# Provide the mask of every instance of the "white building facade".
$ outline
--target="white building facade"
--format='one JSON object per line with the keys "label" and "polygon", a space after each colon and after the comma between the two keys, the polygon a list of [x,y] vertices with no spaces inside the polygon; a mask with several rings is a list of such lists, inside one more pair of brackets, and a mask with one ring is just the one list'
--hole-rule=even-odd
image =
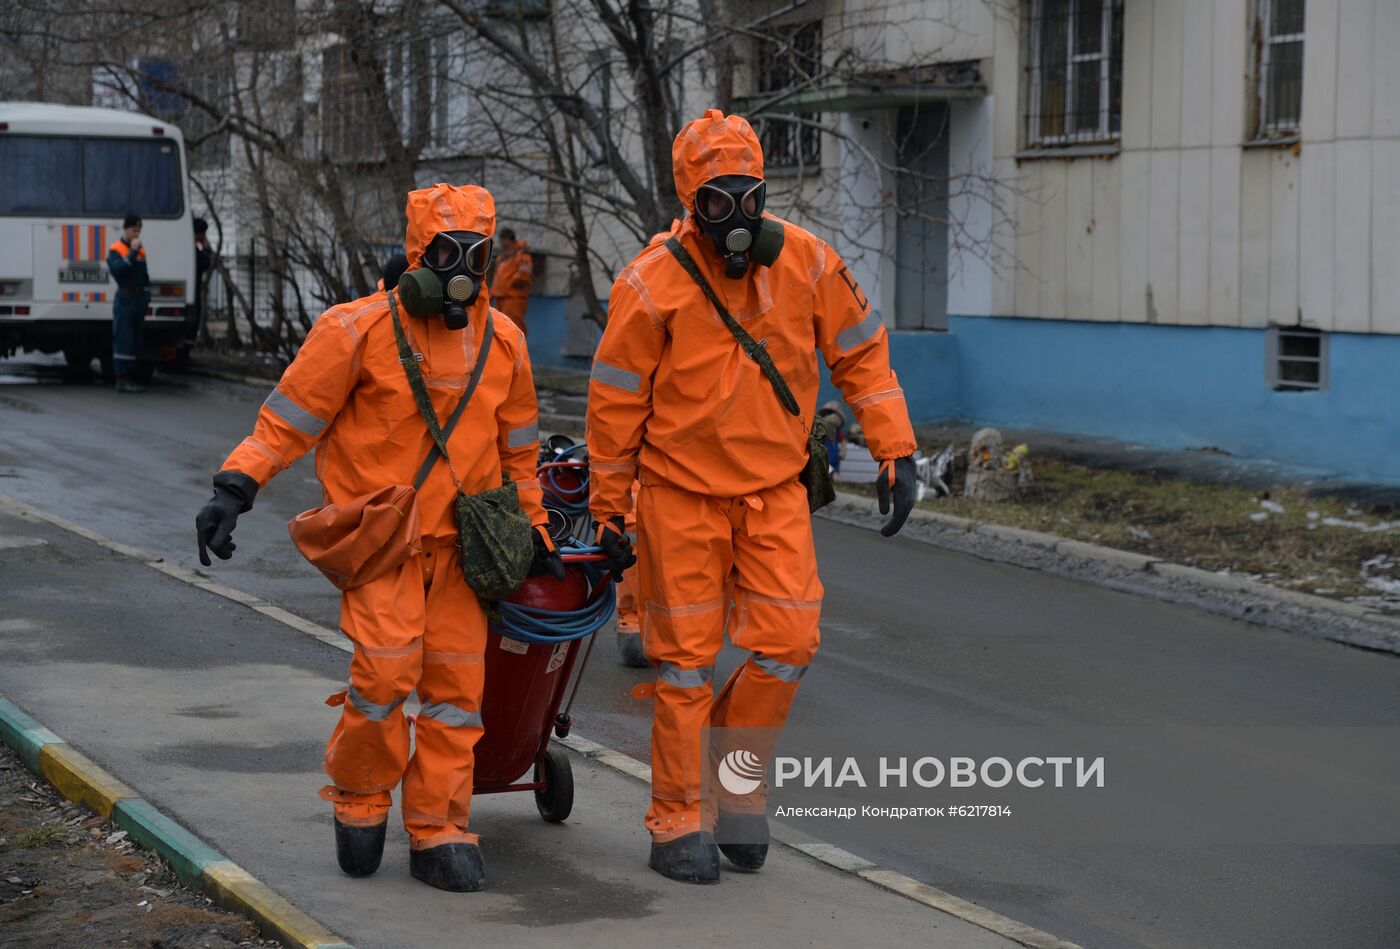
{"label": "white building facade", "polygon": [[[1164,448],[1209,448],[1353,479],[1400,483],[1400,62],[1400,4],[1393,0],[948,0],[920,6],[935,24],[921,31],[892,29],[886,43],[920,63],[923,75],[847,97],[827,122],[885,141],[875,130],[898,128],[897,147],[929,141],[928,168],[946,174],[945,227],[911,227],[894,208],[869,227],[878,246],[857,257],[863,286],[892,331],[896,365],[916,415],[1107,436]],[[868,175],[867,190],[908,191],[902,169]],[[833,2],[825,18],[860,18],[871,11]],[[837,161],[858,161],[850,144],[837,142]]]}

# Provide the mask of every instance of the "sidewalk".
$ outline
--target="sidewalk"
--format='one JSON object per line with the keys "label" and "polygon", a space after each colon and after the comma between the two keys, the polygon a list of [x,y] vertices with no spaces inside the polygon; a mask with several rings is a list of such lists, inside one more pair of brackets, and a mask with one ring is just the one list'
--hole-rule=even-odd
{"label": "sidewalk", "polygon": [[662,880],[645,866],[644,785],[579,755],[573,758],[578,796],[573,817],[563,826],[542,823],[528,794],[484,796],[474,804],[473,829],[482,834],[488,870],[488,891],[460,896],[432,891],[407,876],[407,841],[394,814],[383,868],[370,880],[347,879],[334,865],[329,810],[315,793],[325,781],[318,762],[336,714],[321,701],[342,686],[346,654],[230,601],[190,586],[47,524],[0,513],[0,569],[6,578],[0,609],[0,692],[285,897],[361,948],[486,942],[503,947],[557,942],[614,949],[664,938],[688,942],[779,938],[788,945],[900,944],[957,947],[1012,946],[993,934],[776,846],[760,875],[727,874],[718,888],[688,887]]}

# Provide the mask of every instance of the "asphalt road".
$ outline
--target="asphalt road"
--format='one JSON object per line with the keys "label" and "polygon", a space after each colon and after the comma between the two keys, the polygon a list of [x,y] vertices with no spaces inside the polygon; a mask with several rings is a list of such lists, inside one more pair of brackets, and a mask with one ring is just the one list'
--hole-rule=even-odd
{"label": "asphalt road", "polygon": [[[1400,660],[1295,636],[1054,576],[998,564],[818,519],[815,527],[826,591],[822,654],[803,683],[791,722],[890,731],[905,725],[1400,725]],[[1400,847],[1206,847],[1181,844],[1085,846],[871,844],[833,823],[827,838],[865,857],[1066,939],[1088,946],[1394,946],[1400,940]],[[0,362],[0,491],[76,521],[110,537],[196,567],[192,516],[209,494],[208,476],[250,427],[262,392],[236,384],[191,378],[157,386],[142,396],[118,396],[102,387],[62,385],[57,364],[38,356]],[[335,592],[292,550],[283,525],[293,515],[321,502],[308,458],[272,482],[238,526],[236,559],[210,569],[217,578],[328,626],[338,624]],[[630,688],[650,674],[617,666],[607,641],[596,652],[574,712],[580,734],[646,759],[649,706],[627,697]]]}

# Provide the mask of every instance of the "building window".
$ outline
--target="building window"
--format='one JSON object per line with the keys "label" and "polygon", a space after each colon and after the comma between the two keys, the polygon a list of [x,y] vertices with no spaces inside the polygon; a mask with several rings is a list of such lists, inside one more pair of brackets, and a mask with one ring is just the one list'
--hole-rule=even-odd
{"label": "building window", "polygon": [[[612,88],[611,83],[612,51],[609,47],[594,49],[586,56],[587,71],[581,94],[587,103],[606,125],[611,125]],[[604,168],[608,162],[608,156],[601,139],[590,129],[584,126],[581,131],[581,141],[586,154],[589,168]]]}
{"label": "building window", "polygon": [[1271,327],[1268,332],[1267,347],[1267,381],[1272,388],[1282,391],[1313,391],[1326,389],[1328,385],[1328,337],[1318,330],[1299,327]]}
{"label": "building window", "polygon": [[405,145],[420,147],[442,147],[452,144],[450,131],[451,63],[447,31],[443,29],[430,36],[390,39],[384,50],[385,81],[387,94]]}
{"label": "building window", "polygon": [[1255,53],[1254,97],[1255,119],[1255,138],[1260,139],[1291,138],[1297,135],[1300,123],[1302,98],[1305,0],[1254,0],[1253,44]]}
{"label": "building window", "polygon": [[1054,146],[1117,141],[1121,133],[1122,31],[1123,0],[1029,0],[1027,26],[1028,89],[1024,128],[1026,144],[1034,146]]}
{"label": "building window", "polygon": [[372,129],[371,96],[348,44],[340,44],[324,50],[322,61],[322,90],[320,106],[322,150],[333,161],[362,160],[372,157],[378,151]]}
{"label": "building window", "polygon": [[[806,23],[781,26],[772,30],[757,42],[758,61],[757,66],[758,92],[761,98],[787,92],[799,93],[813,86],[820,73],[822,26],[820,19]],[[757,121],[757,129],[763,149],[765,166],[771,168],[819,168],[821,153],[820,112],[799,112],[766,117]]]}
{"label": "building window", "polygon": [[188,160],[192,168],[209,170],[228,167],[231,148],[231,135],[222,120],[230,105],[229,72],[221,67],[211,67],[188,82],[189,91],[216,111],[215,115],[192,102],[186,106],[180,125],[189,148]]}

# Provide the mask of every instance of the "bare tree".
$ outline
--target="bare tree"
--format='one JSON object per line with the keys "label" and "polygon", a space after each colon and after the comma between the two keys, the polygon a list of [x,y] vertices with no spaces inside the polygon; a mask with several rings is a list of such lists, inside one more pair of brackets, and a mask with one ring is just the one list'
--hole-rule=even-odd
{"label": "bare tree", "polygon": [[[527,223],[569,270],[568,286],[601,325],[607,284],[638,247],[684,213],[673,190],[670,146],[681,125],[711,106],[745,111],[763,136],[770,167],[769,207],[835,242],[844,253],[890,254],[884,220],[921,218],[946,231],[955,255],[998,256],[1009,221],[1005,196],[988,175],[949,175],[924,161],[929,147],[889,120],[870,132],[822,103],[834,87],[957,80],[958,73],[932,69],[941,52],[925,49],[921,61],[891,62],[881,38],[888,30],[913,31],[934,15],[915,3],[849,16],[822,0],[524,0],[193,0],[151,0],[135,8],[112,0],[14,0],[0,22],[0,82],[32,73],[33,96],[74,100],[88,87],[107,100],[179,122],[187,131],[194,183],[215,219],[217,232],[256,236],[269,277],[254,300],[224,267],[220,279],[258,348],[291,354],[318,309],[371,291],[383,256],[401,242],[403,193],[434,180],[479,180],[495,191],[503,217]],[[992,226],[970,227],[957,211],[975,205],[991,211]],[[940,201],[902,200],[901,184],[913,181]]]}

